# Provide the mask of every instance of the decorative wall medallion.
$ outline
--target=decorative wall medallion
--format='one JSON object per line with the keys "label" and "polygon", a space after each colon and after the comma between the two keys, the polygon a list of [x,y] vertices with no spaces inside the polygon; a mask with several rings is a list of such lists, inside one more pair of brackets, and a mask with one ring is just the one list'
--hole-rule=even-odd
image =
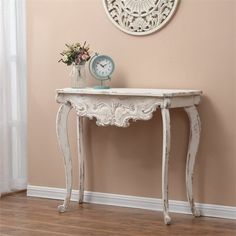
{"label": "decorative wall medallion", "polygon": [[145,35],[150,34],[160,29],[170,20],[174,13],[180,0],[103,0],[104,5],[106,12],[112,23],[116,25],[119,29],[129,34],[136,35]]}

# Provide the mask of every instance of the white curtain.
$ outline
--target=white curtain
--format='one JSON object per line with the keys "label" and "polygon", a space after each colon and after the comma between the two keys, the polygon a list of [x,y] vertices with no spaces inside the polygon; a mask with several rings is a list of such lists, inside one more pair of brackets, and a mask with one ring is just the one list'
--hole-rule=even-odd
{"label": "white curtain", "polygon": [[27,103],[26,74],[26,24],[25,20],[26,16],[26,11],[25,0],[0,0],[0,194],[17,190],[26,188],[27,179],[26,162],[26,107]]}

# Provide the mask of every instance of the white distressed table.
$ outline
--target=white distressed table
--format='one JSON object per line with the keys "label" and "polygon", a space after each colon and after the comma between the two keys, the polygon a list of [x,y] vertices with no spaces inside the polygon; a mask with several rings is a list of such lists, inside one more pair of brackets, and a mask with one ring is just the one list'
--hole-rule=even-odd
{"label": "white distressed table", "polygon": [[79,203],[83,203],[84,187],[84,163],[83,140],[83,117],[95,118],[97,126],[103,126],[114,125],[120,127],[128,127],[130,120],[150,120],[157,109],[161,109],[163,128],[162,174],[162,192],[164,219],[165,224],[170,224],[171,220],[169,215],[168,192],[168,167],[170,148],[170,141],[171,137],[170,130],[170,118],[169,109],[174,108],[184,108],[189,118],[190,124],[190,133],[189,142],[186,165],[186,180],[187,196],[193,216],[199,216],[200,212],[196,209],[194,201],[192,187],[195,158],[198,149],[200,137],[200,119],[196,107],[200,102],[202,92],[198,90],[154,89],[146,89],[118,88],[103,90],[96,90],[92,88],[78,89],[65,88],[57,90],[56,101],[61,104],[57,116],[56,122],[58,142],[64,158],[66,178],[66,185],[67,193],[63,204],[58,207],[59,212],[64,212],[68,206],[70,201],[72,188],[72,166],[70,149],[67,130],[67,119],[70,111],[73,107],[77,114],[77,136],[79,167]]}

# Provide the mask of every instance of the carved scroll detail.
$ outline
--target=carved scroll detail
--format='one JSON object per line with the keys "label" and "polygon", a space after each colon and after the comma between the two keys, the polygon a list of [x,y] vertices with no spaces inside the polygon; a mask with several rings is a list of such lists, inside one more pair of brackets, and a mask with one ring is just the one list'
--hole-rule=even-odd
{"label": "carved scroll detail", "polygon": [[160,29],[168,22],[173,15],[176,9],[179,0],[104,0],[104,6],[109,17],[115,25],[123,31],[130,34],[137,35],[142,35],[149,34]]}
{"label": "carved scroll detail", "polygon": [[120,127],[127,127],[130,125],[129,122],[131,120],[135,121],[138,120],[148,120],[152,118],[154,112],[157,108],[161,106],[161,102],[155,98],[121,98],[116,97],[112,98],[104,96],[99,97],[87,96],[83,96],[79,98],[74,97],[70,97],[67,101],[71,103],[72,107],[76,110],[77,115],[87,117],[91,119],[95,118],[97,120],[96,123],[99,126],[103,126],[114,125]]}

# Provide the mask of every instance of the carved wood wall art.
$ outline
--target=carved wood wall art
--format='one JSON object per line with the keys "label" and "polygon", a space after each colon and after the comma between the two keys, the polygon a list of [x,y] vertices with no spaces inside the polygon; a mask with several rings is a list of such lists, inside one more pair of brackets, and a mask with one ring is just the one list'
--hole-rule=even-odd
{"label": "carved wood wall art", "polygon": [[136,35],[145,35],[150,34],[159,30],[165,25],[167,24],[174,14],[177,8],[178,2],[181,0],[103,0],[104,7],[106,12],[112,23],[116,26],[121,30],[129,34]]}

